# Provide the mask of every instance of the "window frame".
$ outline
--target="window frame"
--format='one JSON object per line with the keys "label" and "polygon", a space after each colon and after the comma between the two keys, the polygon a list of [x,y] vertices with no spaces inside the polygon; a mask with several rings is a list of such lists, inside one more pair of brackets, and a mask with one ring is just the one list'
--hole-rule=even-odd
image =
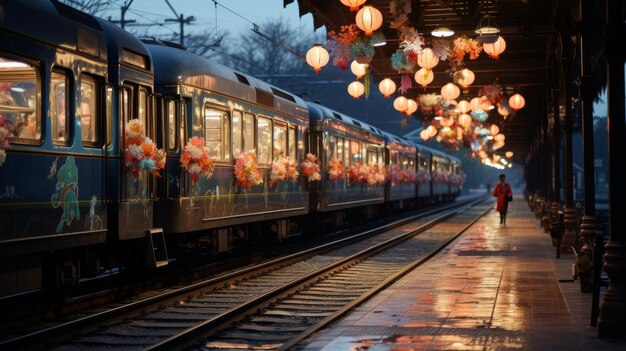
{"label": "window frame", "polygon": [[281,155],[274,157],[275,152],[276,140],[276,132],[277,128],[282,128],[284,132],[284,138],[285,142],[284,147],[284,152],[282,156],[287,157],[289,156],[287,146],[288,148],[288,135],[289,131],[288,124],[282,121],[274,120],[272,124],[272,153],[271,151],[272,158],[271,162],[279,159]]}
{"label": "window frame", "polygon": [[[72,132],[71,132],[73,123],[71,123],[71,111],[72,109],[70,104],[73,90],[71,84],[71,73],[66,69],[59,67],[52,67],[50,78],[49,99],[49,111],[48,116],[50,119],[50,135],[53,145],[58,146],[67,146],[71,145]],[[52,100],[55,95],[55,92],[52,87],[53,78],[52,77],[53,74],[59,74],[64,77],[66,87],[65,88],[65,140],[61,140],[54,136],[55,127],[53,129],[54,117],[52,112],[53,106]]]}
{"label": "window frame", "polygon": [[[235,160],[244,149],[243,131],[244,119],[244,114],[242,110],[234,109],[231,114],[231,151]],[[239,135],[236,135],[235,130],[235,115],[238,115],[239,123]],[[235,143],[237,139],[239,143],[237,152]]]}
{"label": "window frame", "polygon": [[[270,167],[273,160],[272,156],[273,148],[273,122],[274,122],[272,118],[264,115],[260,114],[256,116],[256,149],[258,163],[260,167]],[[268,150],[269,154],[267,156],[267,162],[261,162],[261,155],[259,146],[260,142],[259,124],[263,120],[268,120],[268,127],[270,132],[269,136],[269,146]]]}
{"label": "window frame", "polygon": [[[205,144],[208,148],[207,134],[206,117],[207,108],[208,109],[221,113],[221,117],[219,122],[220,138],[219,142],[220,146],[219,158],[211,157],[215,162],[222,163],[229,162],[231,161],[230,152],[230,145],[225,145],[230,142],[230,130],[225,130],[224,120],[228,122],[228,129],[230,129],[231,121],[231,116],[230,111],[228,108],[210,103],[209,101],[205,101],[202,110],[202,136],[205,142]],[[225,133],[229,134],[229,138],[226,138]],[[216,140],[210,140],[213,142]]]}
{"label": "window frame", "polygon": [[[242,122],[242,151],[248,152],[252,150],[257,151],[257,145],[256,116],[251,113],[244,112]],[[247,144],[245,136],[246,136],[246,120],[251,120],[252,141],[250,143],[251,148],[246,148]]]}
{"label": "window frame", "polygon": [[82,85],[84,81],[91,80],[94,86],[93,90],[95,95],[93,99],[94,103],[93,111],[91,111],[91,115],[92,121],[89,122],[93,127],[95,138],[95,140],[85,140],[83,137],[83,127],[82,119],[83,117],[82,112],[75,117],[81,121],[81,132],[80,137],[83,147],[90,148],[98,148],[102,146],[101,128],[102,118],[101,104],[102,86],[103,86],[101,77],[87,73],[81,73],[78,85],[79,101],[79,106],[76,110],[80,111],[83,102]]}
{"label": "window frame", "polygon": [[[164,101],[166,118],[167,124],[167,131],[165,140],[168,153],[177,151],[178,142],[178,134],[179,134],[177,126],[178,116],[179,112],[178,105],[177,101],[173,99],[165,99]],[[170,113],[174,114],[172,124],[170,124]],[[172,111],[170,111],[170,105],[172,105]]]}
{"label": "window frame", "polygon": [[[289,124],[287,128],[287,156],[291,163],[292,162],[296,162],[298,157],[298,144],[297,146],[298,139],[297,130],[295,125],[291,124]],[[291,139],[293,135],[293,144],[291,140]],[[293,146],[293,150],[292,149],[291,151],[291,146]]]}

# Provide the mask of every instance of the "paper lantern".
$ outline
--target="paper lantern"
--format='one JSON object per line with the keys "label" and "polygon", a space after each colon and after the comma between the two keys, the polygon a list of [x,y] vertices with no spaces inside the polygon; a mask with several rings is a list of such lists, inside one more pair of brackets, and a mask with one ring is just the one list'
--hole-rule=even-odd
{"label": "paper lantern", "polygon": [[489,127],[489,131],[490,135],[494,136],[499,134],[499,130],[500,131],[498,126],[494,124],[493,124]]}
{"label": "paper lantern", "polygon": [[498,109],[498,113],[502,115],[502,116],[506,118],[508,116],[509,112],[507,108],[501,105]]}
{"label": "paper lantern", "polygon": [[430,125],[426,130],[428,131],[430,136],[432,137],[436,135],[437,134],[437,130],[434,126]]}
{"label": "paper lantern", "polygon": [[465,128],[469,128],[471,126],[472,120],[471,116],[469,114],[463,113],[458,118],[458,124]]}
{"label": "paper lantern", "polygon": [[460,89],[455,84],[451,83],[448,83],[442,87],[441,90],[441,96],[446,99],[448,100],[452,100],[457,98],[460,94]]}
{"label": "paper lantern", "polygon": [[387,98],[396,91],[396,84],[389,78],[384,78],[379,84],[379,88],[380,92],[384,95],[385,98]]}
{"label": "paper lantern", "polygon": [[499,141],[494,144],[493,149],[496,150],[494,149],[499,149],[505,146],[505,144],[504,139],[503,141]]}
{"label": "paper lantern", "polygon": [[437,65],[439,61],[439,59],[432,49],[428,48],[424,48],[418,55],[418,57],[417,64],[422,68],[427,69],[431,69]]}
{"label": "paper lantern", "polygon": [[364,64],[358,63],[355,59],[351,64],[350,68],[352,72],[356,77],[356,79],[360,79],[363,75],[364,76],[367,70],[368,66],[368,64]]}
{"label": "paper lantern", "polygon": [[476,97],[470,100],[470,107],[471,111],[476,112],[482,110],[482,99]]}
{"label": "paper lantern", "polygon": [[525,106],[525,100],[522,95],[518,94],[513,94],[509,99],[509,106],[515,110],[519,110]]}
{"label": "paper lantern", "polygon": [[372,6],[363,6],[358,12],[356,16],[356,23],[359,28],[364,31],[367,36],[371,36],[373,32],[381,27],[383,21],[383,17],[381,12],[377,9]]}
{"label": "paper lantern", "polygon": [[433,71],[429,69],[422,68],[416,72],[414,76],[415,81],[419,84],[424,88],[433,81],[434,77],[434,73]]}
{"label": "paper lantern", "polygon": [[343,5],[350,7],[350,10],[355,12],[358,11],[360,6],[366,2],[366,0],[340,0]]}
{"label": "paper lantern", "polygon": [[507,151],[506,153],[505,151],[505,155],[508,159],[509,158],[513,157],[514,153],[511,151]]}
{"label": "paper lantern", "polygon": [[429,139],[430,138],[430,134],[427,129],[423,129],[419,134],[421,139],[425,141]]}
{"label": "paper lantern", "polygon": [[505,135],[502,134],[498,134],[494,136],[494,140],[497,142],[503,142],[506,138],[505,139]]}
{"label": "paper lantern", "polygon": [[349,94],[354,98],[357,99],[364,94],[365,89],[364,85],[360,82],[359,81],[355,81],[351,83],[350,83],[347,89]]}
{"label": "paper lantern", "polygon": [[407,103],[408,99],[407,98],[403,96],[399,96],[394,100],[393,105],[396,110],[400,112],[403,112],[407,110]]}
{"label": "paper lantern", "polygon": [[460,113],[465,114],[469,112],[470,110],[470,104],[469,102],[465,100],[461,100],[457,105],[457,109],[458,109]]}
{"label": "paper lantern", "polygon": [[470,70],[466,68],[465,68],[460,71],[459,70],[459,75],[458,84],[466,88],[472,84],[474,82],[475,78],[475,74]]}
{"label": "paper lantern", "polygon": [[405,112],[408,115],[410,115],[417,111],[418,107],[418,105],[416,101],[412,99],[407,99],[407,108]]}
{"label": "paper lantern", "polygon": [[506,47],[506,43],[504,39],[500,36],[498,36],[498,38],[496,42],[492,43],[483,43],[483,50],[491,57],[495,59],[497,59],[499,55],[505,51]]}
{"label": "paper lantern", "polygon": [[306,52],[306,60],[309,65],[314,68],[314,72],[319,72],[329,61],[329,54],[327,50],[320,44],[316,44]]}

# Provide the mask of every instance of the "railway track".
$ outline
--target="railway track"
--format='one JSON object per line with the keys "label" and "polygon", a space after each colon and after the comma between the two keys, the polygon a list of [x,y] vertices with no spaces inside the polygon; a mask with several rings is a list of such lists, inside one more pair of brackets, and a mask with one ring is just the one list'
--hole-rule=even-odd
{"label": "railway track", "polygon": [[[277,348],[291,345],[314,326],[354,304],[367,291],[396,275],[399,269],[406,266],[409,258],[427,254],[435,244],[459,232],[453,230],[441,235],[431,230],[416,236],[444,220],[468,222],[483,210],[469,209],[480,200],[475,200],[462,206],[423,214],[419,219],[411,218],[296,254],[255,266],[127,305],[119,306],[101,313],[9,340],[0,342],[0,348],[53,348],[58,350],[141,349],[172,349],[191,344],[200,339],[213,338],[203,344],[210,349],[228,349],[244,347]],[[417,249],[399,248],[411,242],[411,238],[421,238],[430,245],[419,244]],[[230,327],[233,322],[238,322],[234,328]],[[380,252],[388,248],[390,253]]]}

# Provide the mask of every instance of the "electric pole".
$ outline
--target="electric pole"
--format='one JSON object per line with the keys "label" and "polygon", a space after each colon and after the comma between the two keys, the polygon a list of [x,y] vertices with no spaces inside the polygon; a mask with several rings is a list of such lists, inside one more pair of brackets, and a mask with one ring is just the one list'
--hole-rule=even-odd
{"label": "electric pole", "polygon": [[121,15],[120,20],[113,20],[109,15],[108,20],[113,23],[119,23],[122,29],[124,29],[126,24],[134,23],[137,21],[133,20],[125,20],[125,14],[130,7],[134,0],[130,0],[130,1],[124,3],[121,7]]}
{"label": "electric pole", "polygon": [[194,21],[197,19],[193,16],[189,16],[185,18],[183,14],[178,14],[171,5],[168,0],[164,0],[173,12],[175,14],[176,18],[170,19],[165,19],[165,22],[178,22],[180,25],[180,30],[179,35],[180,41],[180,45],[184,47],[184,25],[187,24],[192,24],[190,23]]}

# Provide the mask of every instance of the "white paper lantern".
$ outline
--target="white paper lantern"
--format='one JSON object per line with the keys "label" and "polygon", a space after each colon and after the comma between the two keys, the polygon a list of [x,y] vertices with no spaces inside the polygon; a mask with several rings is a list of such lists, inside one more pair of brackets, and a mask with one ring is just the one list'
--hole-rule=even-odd
{"label": "white paper lantern", "polygon": [[377,9],[372,6],[363,6],[358,12],[356,16],[356,23],[359,28],[364,31],[367,36],[371,36],[373,32],[381,27],[383,21],[383,17],[381,12]]}
{"label": "white paper lantern", "polygon": [[509,99],[509,106],[515,110],[519,110],[525,106],[525,100],[522,95],[518,94],[513,94]]}
{"label": "white paper lantern", "polygon": [[399,96],[394,100],[393,105],[396,110],[400,112],[403,112],[407,110],[407,103],[408,99],[407,98],[403,96]]}
{"label": "white paper lantern", "polygon": [[355,12],[358,11],[360,6],[366,2],[366,0],[340,0],[343,5],[350,7],[350,10]]}
{"label": "white paper lantern", "polygon": [[455,84],[451,83],[448,83],[442,87],[441,90],[441,96],[446,99],[448,100],[452,100],[457,98],[460,94],[460,89]]}
{"label": "white paper lantern", "polygon": [[416,101],[412,99],[407,99],[407,108],[405,112],[408,115],[410,115],[417,111],[418,107],[418,105]]}
{"label": "white paper lantern", "polygon": [[470,70],[466,68],[465,68],[460,71],[459,75],[458,84],[466,88],[472,84],[474,82],[475,78],[475,74]]}
{"label": "white paper lantern", "polygon": [[314,72],[319,72],[329,61],[329,54],[327,50],[320,44],[316,44],[306,52],[306,60],[309,65],[314,68]]}
{"label": "white paper lantern", "polygon": [[437,56],[433,50],[429,48],[424,48],[418,55],[418,60],[417,62],[419,67],[426,69],[432,69],[438,64],[439,60],[438,56]]}
{"label": "white paper lantern", "polygon": [[433,81],[434,77],[434,73],[433,71],[429,69],[422,68],[416,72],[414,76],[415,81],[419,84],[424,88]]}
{"label": "white paper lantern", "polygon": [[364,76],[367,70],[368,66],[368,64],[363,64],[359,63],[355,60],[353,60],[350,67],[352,72],[356,77],[356,79],[359,79]]}
{"label": "white paper lantern", "polygon": [[360,82],[359,81],[355,81],[351,83],[350,83],[347,89],[349,94],[354,98],[357,99],[364,94],[365,89],[364,85]]}
{"label": "white paper lantern", "polygon": [[396,84],[389,78],[384,78],[379,84],[379,89],[385,98],[387,98],[396,91]]}
{"label": "white paper lantern", "polygon": [[474,97],[476,98],[471,99],[470,103],[470,107],[471,111],[476,112],[482,110],[482,100],[478,97]]}
{"label": "white paper lantern", "polygon": [[491,57],[495,59],[497,59],[499,55],[503,53],[505,51],[506,47],[506,43],[504,39],[500,36],[499,36],[496,42],[492,43],[484,43],[483,46],[483,50]]}

